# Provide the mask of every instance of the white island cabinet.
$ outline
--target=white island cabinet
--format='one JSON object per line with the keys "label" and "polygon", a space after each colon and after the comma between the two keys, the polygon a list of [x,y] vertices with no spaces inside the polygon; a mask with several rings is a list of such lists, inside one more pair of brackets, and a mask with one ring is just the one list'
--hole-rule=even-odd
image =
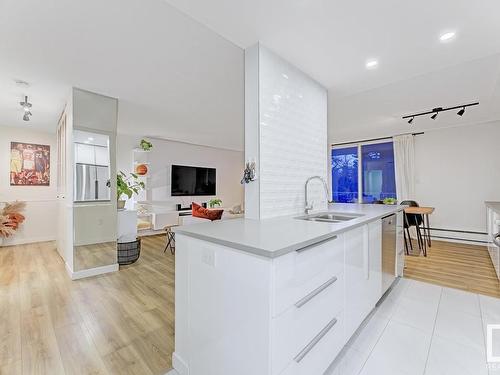
{"label": "white island cabinet", "polygon": [[500,281],[500,202],[486,202],[487,216],[487,230],[488,246],[488,250],[490,257],[495,269],[497,276]]}
{"label": "white island cabinet", "polygon": [[351,221],[351,225],[337,226],[324,223],[314,223],[297,220],[263,222],[247,220],[193,225],[176,231],[175,351],[173,357],[174,368],[182,375],[321,375],[329,366],[354,332],[375,306],[382,294],[382,233],[381,218],[388,208],[362,209],[374,215]]}
{"label": "white island cabinet", "polygon": [[381,269],[382,265],[381,248],[382,235],[381,230],[381,223],[380,220],[363,226],[345,233],[345,276],[346,294],[345,298],[346,304],[346,326],[345,331],[346,341],[349,339],[373,308],[382,295],[382,276]]}

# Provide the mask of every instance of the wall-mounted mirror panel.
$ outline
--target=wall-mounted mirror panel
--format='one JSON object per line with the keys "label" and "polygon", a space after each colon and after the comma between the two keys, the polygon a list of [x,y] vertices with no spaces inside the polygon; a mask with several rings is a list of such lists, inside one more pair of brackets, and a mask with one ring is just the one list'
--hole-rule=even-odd
{"label": "wall-mounted mirror panel", "polygon": [[75,165],[74,198],[75,202],[102,201],[110,201],[110,188],[108,184],[110,176],[109,136],[101,134],[78,130],[74,130],[74,155]]}
{"label": "wall-mounted mirror panel", "polygon": [[116,124],[117,100],[112,98],[82,90],[75,89],[73,95],[73,119],[74,123],[73,140],[74,196],[73,215],[74,237],[73,267],[75,272],[101,267],[117,265],[117,218],[116,183]]}

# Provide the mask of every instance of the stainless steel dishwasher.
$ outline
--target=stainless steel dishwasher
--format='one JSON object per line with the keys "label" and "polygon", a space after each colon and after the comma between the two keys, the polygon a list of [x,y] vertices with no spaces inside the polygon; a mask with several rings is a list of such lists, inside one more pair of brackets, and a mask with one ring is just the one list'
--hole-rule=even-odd
{"label": "stainless steel dishwasher", "polygon": [[396,214],[392,214],[382,218],[382,288],[382,292],[385,293],[391,286],[395,279],[396,267]]}

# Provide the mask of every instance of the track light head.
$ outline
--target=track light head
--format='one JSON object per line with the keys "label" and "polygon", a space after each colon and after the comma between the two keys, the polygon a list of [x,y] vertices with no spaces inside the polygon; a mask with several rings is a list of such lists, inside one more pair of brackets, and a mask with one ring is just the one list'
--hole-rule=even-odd
{"label": "track light head", "polygon": [[409,124],[413,124],[412,123],[414,119],[414,117],[413,117],[409,119],[408,122]]}
{"label": "track light head", "polygon": [[23,120],[26,121],[30,121],[30,117],[29,112],[26,112],[23,117]]}
{"label": "track light head", "polygon": [[25,96],[25,97],[24,101],[23,101],[19,103],[25,110],[31,108],[32,106],[32,104],[28,102],[28,96]]}
{"label": "track light head", "polygon": [[431,119],[435,120],[437,117],[440,111],[443,111],[443,108],[441,107],[437,107],[432,110],[432,112],[434,112],[432,116],[431,115]]}
{"label": "track light head", "polygon": [[463,115],[465,112],[465,106],[457,112],[457,115],[462,116],[463,116]]}

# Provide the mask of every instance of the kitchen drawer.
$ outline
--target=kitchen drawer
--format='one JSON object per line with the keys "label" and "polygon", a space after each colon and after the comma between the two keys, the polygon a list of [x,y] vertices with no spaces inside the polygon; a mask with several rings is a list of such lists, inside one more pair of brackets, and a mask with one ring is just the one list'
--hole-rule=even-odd
{"label": "kitchen drawer", "polygon": [[274,303],[273,316],[277,316],[288,308],[333,277],[342,274],[344,269],[344,243],[342,235],[338,236],[322,242],[288,254],[278,258],[273,261],[274,274]]}
{"label": "kitchen drawer", "polygon": [[314,340],[309,343],[297,354],[281,375],[322,375],[335,359],[344,346],[344,337],[343,333],[344,327],[343,312],[340,312],[331,320],[318,333]]}
{"label": "kitchen drawer", "polygon": [[332,319],[340,312],[344,310],[344,279],[342,274],[328,280],[327,282],[311,293],[305,298],[279,316],[273,319],[272,325],[273,329],[273,334],[272,343],[273,349],[272,374],[279,374],[286,366]]}

